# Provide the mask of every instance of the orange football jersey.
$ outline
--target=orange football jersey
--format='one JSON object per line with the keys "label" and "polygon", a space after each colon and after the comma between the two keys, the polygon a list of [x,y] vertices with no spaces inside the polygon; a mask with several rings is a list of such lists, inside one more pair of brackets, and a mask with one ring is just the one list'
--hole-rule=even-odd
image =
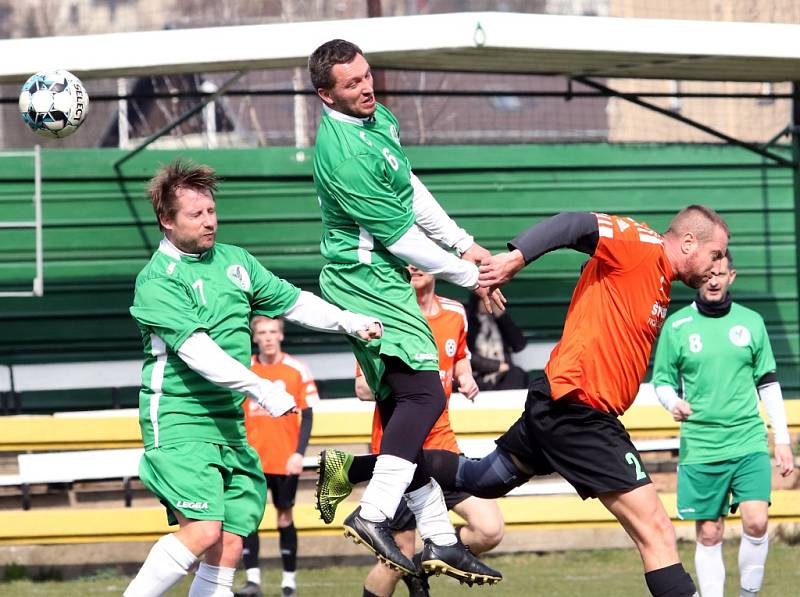
{"label": "orange football jersey", "polygon": [[599,241],[594,254],[586,264],[572,296],[561,339],[552,352],[545,370],[554,400],[568,397],[603,411],[619,415],[627,410],[635,398],[646,371],[652,347],[666,316],[674,274],[664,249],[662,236],[629,218],[597,213]]}
{"label": "orange football jersey", "polygon": [[[258,452],[261,459],[262,469],[265,473],[285,475],[287,461],[290,455],[296,452],[300,429],[300,414],[291,414],[276,418],[272,417],[252,400],[245,400],[243,404],[245,415],[245,425],[248,442]],[[294,397],[299,410],[312,407],[318,403],[319,397],[316,385],[307,367],[300,361],[285,353],[281,353],[279,360],[273,364],[261,364],[255,354],[252,359],[251,369],[259,376],[274,382],[284,384],[286,391]]]}

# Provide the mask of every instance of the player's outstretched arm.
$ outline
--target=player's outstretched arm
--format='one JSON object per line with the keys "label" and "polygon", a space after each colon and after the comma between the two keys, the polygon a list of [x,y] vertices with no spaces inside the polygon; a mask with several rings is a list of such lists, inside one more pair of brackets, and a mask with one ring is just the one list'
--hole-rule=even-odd
{"label": "player's outstretched arm", "polygon": [[[422,232],[415,223],[397,240],[386,247],[390,252],[401,259],[438,278],[444,279],[456,285],[474,290],[490,310],[490,294],[477,286],[478,270],[476,265],[466,260],[460,259],[438,246]],[[491,293],[491,299],[500,309],[504,309],[505,299],[501,293]]]}
{"label": "player's outstretched arm", "polygon": [[343,310],[308,291],[301,291],[294,305],[284,313],[284,317],[292,322],[317,331],[330,332],[340,332],[359,337],[364,340],[380,338],[382,334],[382,322],[377,318],[359,314]]}
{"label": "player's outstretched arm", "polygon": [[263,379],[228,354],[204,332],[195,332],[178,348],[177,355],[194,371],[211,382],[231,390],[238,391],[255,401],[273,417],[281,416],[295,410],[296,406],[294,398],[284,390],[282,386]]}
{"label": "player's outstretched arm", "polygon": [[474,243],[474,239],[447,214],[420,179],[412,172],[409,177],[413,190],[413,209],[416,223],[428,237],[443,246],[455,250],[464,258],[469,251],[474,248],[473,253],[467,258],[475,263],[479,263],[481,256],[476,253],[478,245]]}
{"label": "player's outstretched arm", "polygon": [[482,287],[495,288],[508,282],[525,266],[548,252],[561,248],[569,248],[592,255],[599,241],[599,228],[596,216],[588,212],[563,212],[544,220],[526,230],[508,243],[509,252],[496,255],[482,262],[479,281]]}

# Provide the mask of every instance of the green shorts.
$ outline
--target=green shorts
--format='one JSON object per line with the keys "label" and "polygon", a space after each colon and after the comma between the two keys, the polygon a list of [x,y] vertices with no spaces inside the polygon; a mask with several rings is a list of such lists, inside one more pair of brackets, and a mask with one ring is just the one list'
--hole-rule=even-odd
{"label": "green shorts", "polygon": [[741,502],[754,500],[770,502],[771,492],[771,462],[768,452],[755,452],[739,457],[715,463],[683,464],[678,467],[677,496],[677,514],[680,519],[693,520],[714,520],[726,516],[729,512],[735,512]]}
{"label": "green shorts", "polygon": [[258,455],[250,446],[228,446],[202,442],[186,442],[146,450],[141,460],[139,474],[144,485],[161,500],[167,511],[168,524],[173,525],[178,523],[174,510],[190,520],[221,520],[223,530],[245,537],[257,529],[263,517],[266,500],[266,484]]}
{"label": "green shorts", "polygon": [[386,398],[391,391],[383,382],[384,366],[381,356],[385,355],[400,358],[413,369],[438,371],[438,350],[430,328],[417,303],[415,291],[410,284],[410,275],[405,268],[386,264],[326,264],[320,274],[321,293],[326,300],[344,309],[379,318],[383,324],[383,335],[381,339],[368,342],[348,336],[367,382],[378,400]]}

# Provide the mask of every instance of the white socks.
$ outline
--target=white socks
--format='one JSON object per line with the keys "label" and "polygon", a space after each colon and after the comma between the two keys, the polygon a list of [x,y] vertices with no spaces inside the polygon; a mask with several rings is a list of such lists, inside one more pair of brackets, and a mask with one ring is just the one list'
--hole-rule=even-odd
{"label": "white socks", "polygon": [[393,455],[379,455],[376,462],[372,478],[369,482],[363,494],[360,502],[362,518],[375,522],[379,522],[387,518],[393,518],[402,497],[411,481],[416,468],[416,464]]}
{"label": "white socks", "polygon": [[746,597],[757,595],[761,588],[764,574],[764,570],[768,552],[768,533],[758,539],[743,533],[741,540],[738,558],[740,576],[741,596]]}
{"label": "white socks", "polygon": [[296,571],[289,572],[284,570],[282,573],[281,587],[289,587],[296,590]]}
{"label": "white socks", "polygon": [[124,597],[158,597],[164,594],[186,574],[197,558],[174,534],[169,534],[160,538],[151,549],[145,561],[136,576],[131,582],[124,593]]}
{"label": "white socks", "polygon": [[261,583],[261,573],[260,568],[247,568],[246,571],[246,578],[247,582],[251,582],[260,585]]}
{"label": "white socks", "polygon": [[424,486],[405,495],[406,502],[415,516],[420,536],[424,539],[429,539],[437,545],[453,545],[457,541],[454,528],[450,520],[441,488],[435,480],[431,479],[429,483]]}
{"label": "white socks", "polygon": [[706,546],[697,541],[696,547],[695,560],[695,564],[700,594],[704,597],[723,597],[725,578],[726,574],[722,554],[722,542],[712,546]]}
{"label": "white socks", "polygon": [[235,568],[212,566],[204,562],[201,562],[195,575],[195,578],[189,590],[188,597],[232,597],[233,594],[232,589],[234,578]]}

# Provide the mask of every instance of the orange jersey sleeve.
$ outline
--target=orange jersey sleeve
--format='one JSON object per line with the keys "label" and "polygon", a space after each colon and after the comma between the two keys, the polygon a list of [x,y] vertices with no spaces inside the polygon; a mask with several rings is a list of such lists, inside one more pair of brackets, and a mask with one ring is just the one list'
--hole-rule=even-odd
{"label": "orange jersey sleeve", "polygon": [[[290,455],[296,451],[299,438],[300,424],[300,414],[291,414],[276,418],[272,417],[252,400],[246,400],[243,405],[245,414],[245,425],[248,442],[259,454],[263,471],[270,474],[286,474],[286,463]],[[309,408],[318,398],[315,384],[313,394],[309,394],[308,383],[310,378],[304,377],[304,365],[288,355],[283,354],[277,363],[265,365],[255,360],[251,367],[256,374],[275,383],[282,383],[288,392],[294,397],[299,409]]]}
{"label": "orange jersey sleeve", "polygon": [[554,399],[568,396],[603,411],[619,415],[629,408],[637,394],[646,370],[653,344],[663,323],[668,308],[673,273],[660,236],[645,226],[627,218],[597,213],[600,240],[594,254],[586,264],[572,296],[561,339],[552,352],[545,370]]}

